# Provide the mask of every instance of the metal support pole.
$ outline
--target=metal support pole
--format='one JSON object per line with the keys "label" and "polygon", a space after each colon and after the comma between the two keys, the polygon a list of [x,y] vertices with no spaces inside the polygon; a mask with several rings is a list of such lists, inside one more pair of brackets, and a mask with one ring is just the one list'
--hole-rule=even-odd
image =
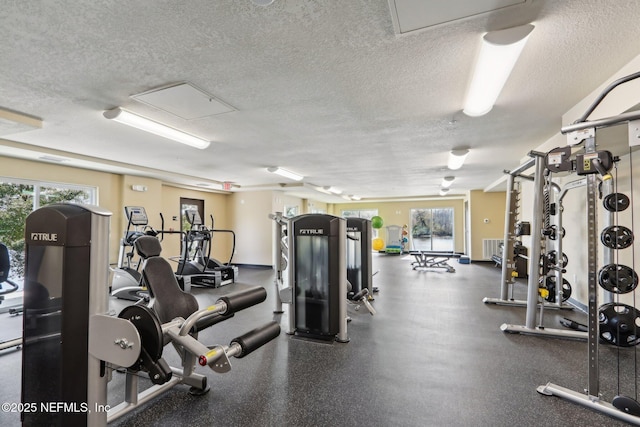
{"label": "metal support pole", "polygon": [[[599,242],[597,228],[597,211],[596,200],[598,193],[597,182],[597,178],[595,174],[588,174],[587,179],[587,259],[588,281],[588,395],[597,399],[599,392],[599,366],[598,343],[599,339],[598,332],[599,324],[597,273],[597,250]],[[596,151],[595,134],[584,141],[585,153],[592,153]]]}
{"label": "metal support pole", "polygon": [[535,153],[534,195],[533,206],[533,217],[531,227],[532,232],[531,237],[531,247],[530,251],[529,264],[526,322],[525,327],[531,329],[535,328],[538,297],[539,275],[539,267],[538,262],[540,258],[541,251],[540,234],[542,227],[543,187],[544,189],[544,158],[542,154]]}
{"label": "metal support pole", "polygon": [[512,234],[514,229],[513,225],[516,212],[514,208],[515,203],[514,196],[514,187],[515,177],[508,173],[507,180],[506,206],[503,248],[502,253],[501,276],[501,291],[500,296],[501,300],[508,300],[508,294],[509,286],[513,281],[512,273],[513,271],[513,266],[512,262],[514,247]]}

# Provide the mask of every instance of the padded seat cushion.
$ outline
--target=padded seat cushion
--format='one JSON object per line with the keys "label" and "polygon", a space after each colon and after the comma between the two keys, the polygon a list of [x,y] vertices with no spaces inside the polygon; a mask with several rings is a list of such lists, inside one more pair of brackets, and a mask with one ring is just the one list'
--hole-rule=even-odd
{"label": "padded seat cushion", "polygon": [[[196,298],[192,295],[181,290],[171,266],[167,260],[157,256],[147,259],[143,272],[143,277],[154,298],[153,308],[156,312],[161,322],[166,323],[178,317],[186,319],[192,314],[199,309]],[[156,238],[151,237],[151,239],[158,241]]]}
{"label": "padded seat cushion", "polygon": [[160,241],[156,237],[144,235],[139,237],[134,241],[134,245],[140,257],[144,259],[147,259],[151,257],[156,257],[161,254],[162,248]]}

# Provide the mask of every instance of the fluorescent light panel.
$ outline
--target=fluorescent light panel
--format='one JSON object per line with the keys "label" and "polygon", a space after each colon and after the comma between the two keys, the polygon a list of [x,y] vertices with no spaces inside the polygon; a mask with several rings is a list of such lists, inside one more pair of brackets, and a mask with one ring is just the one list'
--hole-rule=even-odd
{"label": "fluorescent light panel", "polygon": [[456,170],[461,168],[468,154],[469,150],[467,149],[457,149],[453,150],[449,153],[448,164],[448,168],[451,170]]}
{"label": "fluorescent light panel", "polygon": [[291,180],[300,181],[305,177],[303,176],[298,174],[279,167],[271,167],[267,168],[267,172],[268,171],[275,174],[291,179]]}
{"label": "fluorescent light panel", "polygon": [[103,113],[104,117],[135,128],[172,140],[200,149],[205,149],[210,145],[210,141],[205,140],[163,124],[127,111],[118,107]]}
{"label": "fluorescent light panel", "polygon": [[463,111],[466,115],[474,117],[486,114],[491,110],[506,82],[522,51],[531,32],[535,28],[531,23],[522,26],[491,32],[484,35],[480,52],[475,68],[473,77],[467,95]]}

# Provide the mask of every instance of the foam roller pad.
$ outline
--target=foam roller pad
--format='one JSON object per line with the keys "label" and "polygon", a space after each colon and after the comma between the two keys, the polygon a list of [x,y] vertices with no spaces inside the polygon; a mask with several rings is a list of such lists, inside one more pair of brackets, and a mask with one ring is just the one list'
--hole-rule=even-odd
{"label": "foam roller pad", "polygon": [[231,344],[238,343],[242,349],[242,353],[234,357],[241,358],[245,356],[273,339],[280,335],[280,326],[275,320],[248,332],[239,337],[235,338],[231,341]]}
{"label": "foam roller pad", "polygon": [[227,311],[223,314],[231,314],[260,303],[265,300],[267,295],[266,290],[262,287],[255,287],[244,291],[222,297],[218,300],[225,302],[227,306]]}

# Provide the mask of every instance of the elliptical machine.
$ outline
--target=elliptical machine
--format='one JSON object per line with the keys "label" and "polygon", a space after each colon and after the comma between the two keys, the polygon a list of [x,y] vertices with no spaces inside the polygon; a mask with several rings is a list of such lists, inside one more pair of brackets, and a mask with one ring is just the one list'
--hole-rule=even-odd
{"label": "elliptical machine", "polygon": [[[185,217],[190,226],[189,230],[183,233],[181,255],[176,273],[179,282],[184,291],[189,292],[191,285],[216,288],[235,282],[238,276],[238,268],[231,263],[235,249],[235,233],[231,230],[215,229],[213,217],[211,215],[212,228],[205,227],[198,210],[186,210]],[[227,263],[223,263],[211,257],[212,240],[214,232],[228,233],[232,234],[232,247],[231,254]]]}
{"label": "elliptical machine", "polygon": [[144,207],[136,206],[125,206],[124,211],[127,221],[127,228],[120,242],[117,267],[109,267],[113,274],[111,284],[111,295],[117,298],[133,301],[148,300],[149,296],[145,286],[143,285],[140,270],[142,260],[140,260],[134,265],[133,258],[135,254],[134,245],[135,241],[140,237],[145,235],[156,236],[159,234],[148,225],[149,221]]}

